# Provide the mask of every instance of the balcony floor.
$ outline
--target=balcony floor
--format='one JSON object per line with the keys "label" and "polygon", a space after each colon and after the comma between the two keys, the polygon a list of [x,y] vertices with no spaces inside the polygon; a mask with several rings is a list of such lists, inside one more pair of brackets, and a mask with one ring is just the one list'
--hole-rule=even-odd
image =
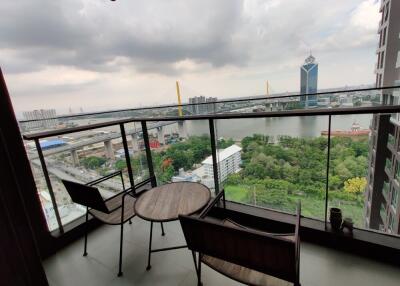
{"label": "balcony floor", "polygon": [[[50,285],[60,286],[65,285],[94,285],[98,286],[109,285],[196,285],[196,276],[190,251],[183,249],[157,253],[152,254],[152,268],[149,272],[145,270],[147,263],[147,253],[150,224],[138,218],[133,218],[133,225],[125,224],[124,243],[123,277],[117,277],[119,244],[119,226],[104,226],[89,234],[88,243],[88,257],[82,257],[83,245],[83,239],[72,244],[45,261],[44,265]],[[338,285],[383,285],[388,286],[399,285],[400,277],[399,268],[307,243],[302,243],[301,250],[301,284],[305,286]],[[179,244],[184,244],[184,238],[178,221],[164,224],[166,236],[162,238],[159,224],[155,224],[153,235],[153,244],[154,248],[173,246]],[[242,285],[212,270],[203,264],[203,285]]]}

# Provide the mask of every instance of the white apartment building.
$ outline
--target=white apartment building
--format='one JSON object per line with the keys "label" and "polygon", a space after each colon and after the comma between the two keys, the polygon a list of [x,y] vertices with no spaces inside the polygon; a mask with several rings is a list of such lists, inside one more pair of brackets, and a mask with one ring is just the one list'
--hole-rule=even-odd
{"label": "white apartment building", "polygon": [[[229,174],[237,173],[240,169],[241,159],[241,152],[242,148],[234,144],[234,145],[222,150],[218,150],[217,153],[218,175],[220,182],[224,182],[227,178]],[[204,175],[214,179],[212,156],[208,156],[202,163],[204,170]]]}

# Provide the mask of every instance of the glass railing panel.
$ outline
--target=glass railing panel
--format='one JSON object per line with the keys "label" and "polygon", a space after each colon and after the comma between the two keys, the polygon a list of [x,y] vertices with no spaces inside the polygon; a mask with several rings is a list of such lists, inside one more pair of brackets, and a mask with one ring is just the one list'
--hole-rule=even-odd
{"label": "glass railing panel", "polygon": [[[210,161],[211,151],[211,145],[208,120],[186,120],[184,121],[165,121],[163,130],[157,129],[153,130],[149,129],[149,135],[150,143],[155,142],[151,147],[153,164],[158,186],[170,182],[188,181],[201,183],[214,190],[213,168],[206,164]],[[146,124],[151,127],[151,121]]]}
{"label": "glass railing panel", "polygon": [[[72,111],[68,114],[61,115],[57,114],[55,110],[51,110],[42,116],[38,114],[38,118],[46,117],[45,119],[33,120],[31,116],[21,119],[20,126],[22,133],[33,133],[39,131],[63,129],[64,128],[87,125],[94,123],[99,123],[122,119],[146,117],[155,118],[174,116],[191,116],[222,113],[239,113],[270,112],[296,110],[301,109],[307,109],[311,110],[316,109],[357,107],[358,108],[387,105],[399,105],[400,88],[391,88],[393,89],[345,90],[334,90],[312,95],[300,95],[297,93],[285,93],[236,99],[215,101],[193,104],[183,103],[179,106],[175,104],[160,106],[145,106],[136,108],[87,113]],[[394,114],[393,118],[398,121],[398,114]]]}
{"label": "glass railing panel", "polygon": [[[62,179],[74,181],[84,184],[119,170],[123,170],[123,176],[126,189],[130,186],[129,177],[126,168],[120,166],[121,160],[126,162],[122,139],[119,125],[115,125],[104,128],[94,129],[81,132],[76,132],[49,138],[41,139],[40,143],[56,202],[62,225],[65,225],[83,216],[86,210],[85,207],[73,203],[62,183]],[[35,178],[37,182],[39,194],[43,197],[42,203],[48,223],[50,229],[53,230],[58,227],[55,215],[53,216],[49,190],[43,175],[39,157],[33,142],[28,142],[26,147],[32,168],[37,175]],[[97,185],[104,199],[108,198],[122,191],[123,187],[120,176],[112,178]]]}
{"label": "glass railing panel", "polygon": [[301,199],[303,216],[324,220],[325,210],[325,195],[327,148],[327,139],[322,133],[328,129],[328,116],[308,116],[306,117],[280,117],[276,118],[238,119],[216,120],[219,155],[219,169],[221,185],[225,190],[227,199],[236,202],[258,206],[291,213],[295,213],[297,201]]}
{"label": "glass railing panel", "polygon": [[[63,179],[74,181],[85,184],[116,171],[116,161],[120,155],[120,151],[123,145],[121,135],[119,132],[119,126],[114,126],[113,132],[104,131],[104,134],[98,135],[102,130],[92,130],[86,131],[84,136],[74,133],[68,134],[69,141],[64,141],[65,145],[58,147],[50,147],[43,150],[47,167],[56,199],[62,223],[64,225],[84,215],[85,211],[85,207],[73,203],[61,181]],[[108,198],[122,191],[123,189],[121,178],[117,176],[96,185],[104,199]],[[125,187],[129,187],[129,180],[125,171],[124,176]],[[48,138],[46,142],[52,142],[53,138]]]}
{"label": "glass railing panel", "polygon": [[[142,127],[140,122],[131,122],[124,125],[130,160],[130,166],[131,166],[134,183],[135,185],[149,178],[149,172],[147,159],[143,137]],[[115,169],[124,171],[128,174],[127,160],[126,162],[125,151],[122,146],[122,148],[118,150],[118,158],[115,163]],[[149,128],[152,128],[151,123]]]}
{"label": "glass railing panel", "polygon": [[[368,179],[367,181],[369,163],[370,153],[369,137],[371,133],[370,127],[372,118],[372,114],[363,114],[361,115],[348,115],[332,116],[331,141],[330,169],[329,178],[329,199],[328,203],[329,207],[336,207],[341,209],[343,218],[352,218],[355,227],[365,227],[365,213],[364,209],[365,193],[367,191]],[[373,177],[371,173],[370,182],[372,183]]]}
{"label": "glass railing panel", "polygon": [[48,188],[47,187],[40,161],[38,158],[38,155],[34,141],[24,141],[25,148],[27,153],[30,164],[31,169],[33,174],[37,190],[43,212],[49,231],[53,231],[58,229],[58,225],[53,205]]}

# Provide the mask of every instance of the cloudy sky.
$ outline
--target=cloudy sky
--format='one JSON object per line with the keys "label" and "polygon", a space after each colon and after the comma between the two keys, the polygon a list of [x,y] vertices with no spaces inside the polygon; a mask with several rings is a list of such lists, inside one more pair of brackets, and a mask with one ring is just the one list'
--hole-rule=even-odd
{"label": "cloudy sky", "polygon": [[183,101],[187,102],[189,96],[202,95],[226,98],[264,94],[267,79],[273,92],[299,91],[299,68],[311,50],[319,64],[319,88],[325,88],[374,83],[375,50],[377,46],[377,30],[379,18],[379,1],[371,0],[170,0],[118,0],[114,2],[106,0],[19,0],[15,1],[2,1],[0,8],[0,65],[5,76],[14,106],[19,115],[21,111],[42,108],[56,108],[59,113],[66,113],[68,109],[89,111],[140,106],[176,102],[175,81],[179,80],[182,86]]}

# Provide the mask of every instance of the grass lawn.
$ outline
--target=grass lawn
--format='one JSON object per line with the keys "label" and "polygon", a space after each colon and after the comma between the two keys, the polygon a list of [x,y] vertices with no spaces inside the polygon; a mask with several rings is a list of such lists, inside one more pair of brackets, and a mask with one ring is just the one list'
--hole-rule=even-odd
{"label": "grass lawn", "polygon": [[[297,201],[301,199],[302,207],[302,215],[306,217],[314,218],[324,220],[325,213],[325,199],[315,196],[306,194],[302,195],[293,194],[287,195],[285,194],[288,200],[294,209]],[[356,203],[352,201],[339,200],[341,201],[333,200],[335,201],[329,201],[328,207],[334,206],[341,208],[343,213],[343,217],[349,217],[353,219],[355,226],[359,227],[363,227],[363,207]],[[251,200],[249,200],[248,194],[251,186],[243,185],[227,185],[224,187],[226,195],[226,199],[229,200],[238,202],[251,204]],[[272,209],[282,210],[281,206],[276,206],[278,207]],[[329,219],[329,213],[328,216]]]}
{"label": "grass lawn", "polygon": [[247,194],[248,190],[245,186],[235,185],[228,185],[224,187],[225,191],[226,199],[232,201],[246,203],[247,201]]}

